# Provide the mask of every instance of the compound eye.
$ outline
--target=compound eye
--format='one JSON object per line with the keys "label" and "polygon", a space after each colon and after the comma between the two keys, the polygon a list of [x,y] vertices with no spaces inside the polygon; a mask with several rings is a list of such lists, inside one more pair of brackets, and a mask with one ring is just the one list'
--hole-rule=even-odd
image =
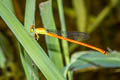
{"label": "compound eye", "polygon": [[35,28],[35,26],[33,24],[30,28],[30,32],[33,32]]}

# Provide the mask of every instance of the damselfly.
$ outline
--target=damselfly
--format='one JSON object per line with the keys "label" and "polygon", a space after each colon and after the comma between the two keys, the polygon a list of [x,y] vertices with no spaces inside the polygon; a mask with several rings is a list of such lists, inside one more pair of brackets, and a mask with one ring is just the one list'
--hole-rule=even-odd
{"label": "damselfly", "polygon": [[[32,25],[30,28],[30,32],[35,32],[35,33],[37,37],[37,41],[39,38],[39,34],[41,34],[53,37],[64,40],[68,41],[72,43],[78,44],[84,46],[98,51],[106,55],[107,53],[107,52],[101,49],[96,47],[82,42],[75,40],[74,40],[76,37],[74,36],[77,36],[78,39],[78,36],[80,36],[80,39],[84,40],[88,38],[88,37],[87,33],[81,32],[70,32],[56,31],[48,30],[44,28],[34,28],[36,27]],[[69,36],[64,37],[63,38],[62,34],[66,34]],[[73,39],[69,38],[71,37],[72,34],[72,36],[74,39]]]}

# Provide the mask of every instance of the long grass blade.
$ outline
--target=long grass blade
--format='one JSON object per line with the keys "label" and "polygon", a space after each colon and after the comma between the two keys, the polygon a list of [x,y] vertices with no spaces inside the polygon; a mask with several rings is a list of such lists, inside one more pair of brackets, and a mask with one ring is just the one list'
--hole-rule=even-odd
{"label": "long grass blade", "polygon": [[[19,49],[21,61],[24,68],[25,73],[27,78],[27,80],[39,80],[38,76],[39,78],[38,73],[39,72],[35,73],[35,71],[32,66],[32,64],[33,64],[31,59],[28,55],[27,52],[23,51],[22,50],[21,46],[19,46]],[[24,52],[25,56],[23,54]]]}
{"label": "long grass blade", "polygon": [[119,1],[120,0],[110,0],[110,3],[100,12],[95,20],[95,21],[92,25],[88,27],[87,32],[90,33],[97,28],[100,24],[101,22],[102,24],[102,22],[108,15],[114,6],[115,8],[115,5],[117,5]]}
{"label": "long grass blade", "polygon": [[[61,52],[60,47],[60,45],[58,39],[56,38],[46,36],[46,41],[49,55],[51,59],[59,69],[62,69],[63,67],[63,61]],[[39,7],[40,7],[40,11],[43,23],[44,27],[48,29],[55,30],[56,30],[55,22],[54,22],[52,10],[52,5],[51,0],[48,1],[43,3],[41,3]]]}
{"label": "long grass blade", "polygon": [[30,31],[30,26],[34,24],[35,24],[35,4],[36,0],[26,0],[26,4],[25,13],[25,19],[24,22],[25,20],[24,24],[25,28],[29,33]]}
{"label": "long grass blade", "polygon": [[120,63],[119,65],[120,61],[120,58],[119,60],[120,55],[119,52],[114,53],[110,53],[106,56],[102,54],[99,54],[99,52],[93,51],[85,51],[81,52],[77,52],[72,55],[71,60],[71,65],[69,65],[69,71],[70,69],[74,71],[75,69],[75,71],[81,69],[92,67],[94,66],[94,68],[97,67],[95,68],[104,67],[111,68],[120,67]]}
{"label": "long grass blade", "polygon": [[[75,10],[76,14],[77,22],[77,29],[81,32],[85,32],[87,29],[87,9],[85,5],[85,0],[72,0]],[[71,45],[70,46],[70,52],[74,51],[79,45],[73,44]]]}
{"label": "long grass blade", "polygon": [[[61,29],[62,31],[66,31],[66,26],[64,16],[63,4],[62,0],[57,0],[58,8],[60,20],[61,25]],[[66,65],[68,65],[70,61],[69,59],[69,55],[68,42],[64,40],[62,40],[62,46],[65,60]],[[73,79],[71,79],[72,77],[70,71],[68,74],[68,79],[71,80]],[[63,34],[61,35],[65,37],[66,35],[67,34]],[[66,76],[67,76],[67,75],[66,74]]]}
{"label": "long grass blade", "polygon": [[29,34],[23,27],[23,26],[17,19],[11,11],[1,2],[0,3],[0,15],[1,15],[3,19],[14,34],[17,39],[25,49],[30,57],[31,57],[34,62],[38,67],[47,79],[48,80],[65,80],[65,78],[63,76],[51,61],[40,46],[38,44]]}
{"label": "long grass blade", "polygon": [[73,0],[73,4],[75,9],[77,21],[77,29],[81,32],[85,32],[86,31],[87,19],[87,10],[85,4],[85,0]]}
{"label": "long grass blade", "polygon": [[[25,50],[24,49],[23,54],[19,55],[21,56],[21,58],[26,75],[27,79],[28,80],[39,80],[38,71],[36,66],[35,63],[33,68],[33,62],[31,58],[29,56]],[[36,0],[26,0],[25,16],[25,21],[24,19],[25,23],[24,21],[25,27],[25,28],[29,33],[30,31],[30,26],[34,24],[35,24],[35,4]],[[24,57],[23,55],[24,53]]]}
{"label": "long grass blade", "polygon": [[[66,31],[66,26],[64,18],[64,13],[62,0],[57,0],[58,7],[60,19],[61,25],[61,29],[62,31]],[[65,58],[66,65],[67,64],[69,64],[69,54],[68,45],[67,41],[63,40],[62,41],[62,45]],[[63,36],[65,36],[64,34]]]}
{"label": "long grass blade", "polygon": [[12,0],[0,0],[4,5],[5,3],[5,6],[9,7],[9,8],[14,14],[14,8],[13,7]]}

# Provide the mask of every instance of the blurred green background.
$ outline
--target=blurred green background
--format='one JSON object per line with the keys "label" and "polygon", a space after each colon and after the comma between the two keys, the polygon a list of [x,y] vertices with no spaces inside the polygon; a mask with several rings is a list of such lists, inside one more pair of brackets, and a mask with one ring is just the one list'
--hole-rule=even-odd
{"label": "blurred green background", "polygon": [[[120,50],[120,5],[120,1],[118,0],[63,0],[64,10],[65,19],[67,31],[71,31],[86,32],[90,35],[90,39],[89,39],[86,41],[85,42],[106,50],[112,50],[113,52],[118,51]],[[1,17],[0,20],[0,52],[2,55],[0,54],[0,59],[4,60],[0,68],[0,80],[20,80],[25,79],[25,76],[23,68],[21,64],[20,56],[18,52],[17,40],[13,34],[2,19]],[[89,67],[91,68],[87,68],[75,71],[73,75],[74,80],[119,80],[120,74],[120,69],[118,68],[95,68]],[[16,17],[20,20],[20,22],[24,24],[25,8],[25,0],[12,0],[12,2]],[[35,23],[37,27],[39,27],[43,26],[40,15],[39,8],[39,3],[46,1],[47,0],[36,0],[36,4]],[[60,30],[60,22],[58,12],[58,8],[56,0],[52,0],[53,13],[56,25],[58,30]],[[89,49],[78,45],[72,44],[70,42],[70,55],[77,51],[82,51],[91,50]],[[47,52],[47,50],[44,38],[45,37],[41,36],[43,38],[38,41],[43,49]],[[41,80],[45,80],[45,79],[40,71],[40,77],[44,79],[39,79]],[[6,57],[3,59],[1,58]]]}

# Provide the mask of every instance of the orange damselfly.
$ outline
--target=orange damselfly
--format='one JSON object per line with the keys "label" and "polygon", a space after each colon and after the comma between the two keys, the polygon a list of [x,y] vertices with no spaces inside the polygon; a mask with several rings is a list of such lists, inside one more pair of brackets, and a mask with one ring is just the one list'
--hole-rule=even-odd
{"label": "orange damselfly", "polygon": [[[53,31],[45,29],[46,28],[35,28],[35,27],[33,24],[30,28],[30,32],[35,32],[35,33],[37,37],[37,41],[39,38],[39,34],[41,34],[53,37],[64,40],[68,41],[72,43],[78,44],[84,46],[98,51],[106,55],[107,55],[107,52],[101,49],[91,45],[78,41],[65,37],[61,36],[60,33],[62,34],[62,33],[58,31],[59,32],[55,32],[59,34],[55,34]],[[85,37],[82,37],[86,35],[87,34],[83,32],[79,32],[79,34],[84,35],[80,37],[83,39],[85,39]],[[78,34],[76,32],[73,33]]]}

